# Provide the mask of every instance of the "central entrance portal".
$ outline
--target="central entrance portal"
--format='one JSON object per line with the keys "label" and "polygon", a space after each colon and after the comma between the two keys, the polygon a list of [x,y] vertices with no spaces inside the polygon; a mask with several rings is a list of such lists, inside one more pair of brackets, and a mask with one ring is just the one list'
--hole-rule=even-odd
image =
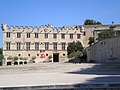
{"label": "central entrance portal", "polygon": [[59,53],[53,53],[53,62],[59,62]]}

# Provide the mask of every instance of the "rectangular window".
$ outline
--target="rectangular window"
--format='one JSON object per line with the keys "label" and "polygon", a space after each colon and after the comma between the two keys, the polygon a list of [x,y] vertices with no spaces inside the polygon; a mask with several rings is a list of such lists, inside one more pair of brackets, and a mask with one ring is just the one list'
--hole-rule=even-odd
{"label": "rectangular window", "polygon": [[35,34],[35,38],[38,38],[38,35],[40,34],[36,33]]}
{"label": "rectangular window", "polygon": [[43,34],[45,35],[45,38],[48,38],[48,33]]}
{"label": "rectangular window", "polygon": [[65,34],[61,34],[61,38],[64,39],[65,39]]}
{"label": "rectangular window", "polygon": [[17,50],[20,50],[21,48],[21,43],[19,42],[17,42],[17,47],[16,45]]}
{"label": "rectangular window", "polygon": [[10,50],[10,42],[6,42],[6,50]]}
{"label": "rectangular window", "polygon": [[79,34],[77,34],[77,39],[80,39],[81,37],[81,35]]}
{"label": "rectangular window", "polygon": [[53,35],[54,40],[55,39],[57,38],[57,34],[55,32]]}
{"label": "rectangular window", "polygon": [[39,50],[39,42],[35,42],[35,50]]}
{"label": "rectangular window", "polygon": [[10,38],[10,32],[6,32],[6,37],[9,38]]}
{"label": "rectangular window", "polygon": [[49,50],[49,42],[45,42],[45,50]]}
{"label": "rectangular window", "polygon": [[17,34],[17,38],[21,38],[21,33],[19,31]]}
{"label": "rectangular window", "polygon": [[27,33],[27,38],[30,38],[30,33]]}
{"label": "rectangular window", "polygon": [[65,43],[62,43],[62,50],[65,50]]}
{"label": "rectangular window", "polygon": [[57,50],[57,43],[53,43],[53,50]]}
{"label": "rectangular window", "polygon": [[26,42],[26,50],[30,50],[30,42]]}
{"label": "rectangular window", "polygon": [[83,35],[84,35],[85,37],[86,33],[85,31]]}
{"label": "rectangular window", "polygon": [[70,34],[70,39],[73,39],[73,34]]}

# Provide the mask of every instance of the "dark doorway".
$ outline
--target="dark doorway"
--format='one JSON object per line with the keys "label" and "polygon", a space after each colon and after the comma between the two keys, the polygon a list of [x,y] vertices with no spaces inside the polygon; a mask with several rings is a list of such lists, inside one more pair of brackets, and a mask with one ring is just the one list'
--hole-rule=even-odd
{"label": "dark doorway", "polygon": [[7,65],[11,65],[12,63],[11,62],[7,62]]}
{"label": "dark doorway", "polygon": [[22,61],[18,63],[20,64],[20,65],[24,63]]}
{"label": "dark doorway", "polygon": [[59,53],[53,53],[53,62],[59,62]]}
{"label": "dark doorway", "polygon": [[14,65],[18,65],[18,62],[14,62]]}
{"label": "dark doorway", "polygon": [[24,63],[25,64],[27,64],[26,60]]}

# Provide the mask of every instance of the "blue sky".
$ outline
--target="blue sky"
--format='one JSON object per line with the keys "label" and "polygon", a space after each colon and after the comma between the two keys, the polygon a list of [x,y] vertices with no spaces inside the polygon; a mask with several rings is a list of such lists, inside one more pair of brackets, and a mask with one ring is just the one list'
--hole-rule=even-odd
{"label": "blue sky", "polygon": [[[0,23],[6,22],[8,25],[22,26],[38,26],[48,24],[52,24],[56,27],[60,27],[66,25],[66,26],[75,25],[81,25],[83,24],[85,19],[93,19],[101,22],[104,24],[111,24],[111,23],[113,20],[115,24],[119,24],[120,22],[120,0],[0,0]],[[2,31],[0,28],[0,47],[2,47]]]}

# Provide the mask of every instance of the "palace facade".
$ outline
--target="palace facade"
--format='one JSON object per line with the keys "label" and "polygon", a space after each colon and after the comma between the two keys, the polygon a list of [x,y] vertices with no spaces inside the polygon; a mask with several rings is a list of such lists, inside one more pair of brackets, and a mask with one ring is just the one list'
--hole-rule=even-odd
{"label": "palace facade", "polygon": [[[74,41],[80,41],[82,44],[84,48],[88,47],[89,37],[94,37],[96,43],[97,41],[97,34],[102,30],[111,29],[109,28],[113,25],[80,25],[68,26],[64,26],[59,28],[55,27],[54,26],[49,24],[35,27],[31,26],[9,26],[6,24],[2,24],[3,38],[3,54],[5,58],[4,64],[8,64],[6,63],[11,61],[12,60],[8,60],[12,57],[25,58],[29,61],[33,58],[34,58],[35,62],[41,62],[46,61],[50,58],[48,57],[52,57],[52,62],[64,62],[68,60],[67,55],[67,49],[68,43],[70,43]],[[114,29],[119,33],[120,29],[120,25],[118,24],[116,24]]]}
{"label": "palace facade", "polygon": [[75,41],[80,41],[84,46],[83,42],[82,42],[85,36],[84,28],[82,26],[76,27],[77,26],[67,27],[58,28],[51,26],[53,25],[47,25],[38,27],[34,27],[30,26],[31,27],[25,26],[26,27],[20,26],[7,26],[6,24],[2,24],[3,36],[3,54],[5,58],[5,63],[7,63],[7,61],[12,61],[7,59],[11,58],[9,57],[27,58],[28,61],[34,57],[35,57],[35,62],[39,62],[43,61],[48,60],[49,57],[52,56],[52,62],[63,62],[67,61],[67,49],[68,43]]}

